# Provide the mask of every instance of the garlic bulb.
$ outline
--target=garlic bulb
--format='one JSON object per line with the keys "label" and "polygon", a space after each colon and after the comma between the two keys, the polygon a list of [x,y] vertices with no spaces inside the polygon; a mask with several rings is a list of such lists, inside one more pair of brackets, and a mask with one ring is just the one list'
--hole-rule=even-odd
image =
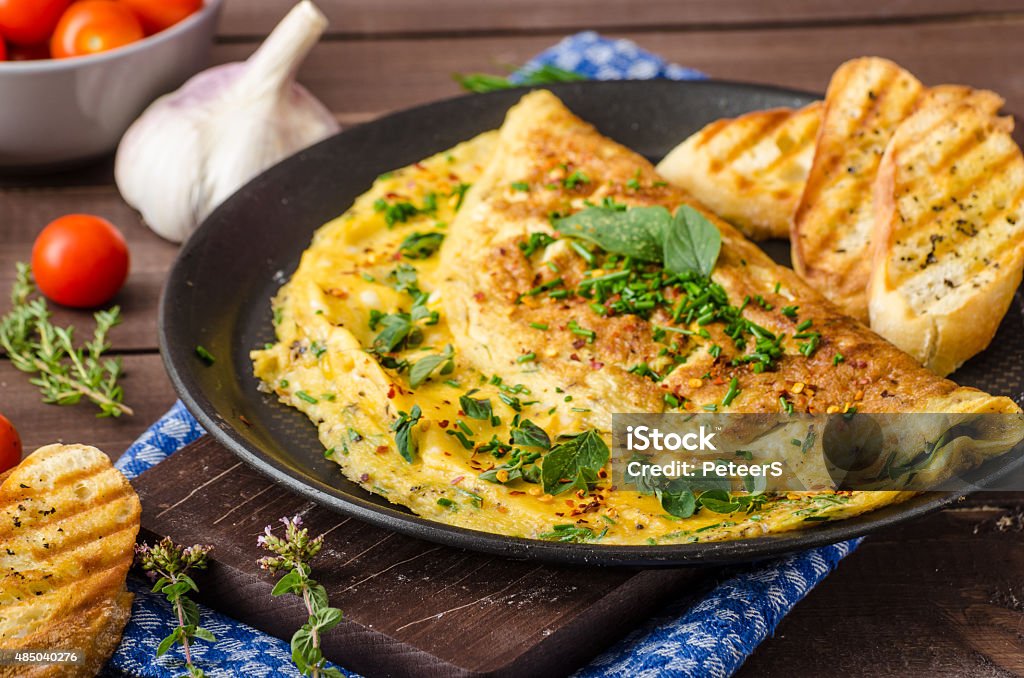
{"label": "garlic bulb", "polygon": [[178,90],[155,101],[130,128],[119,145],[115,166],[115,181],[125,201],[140,211],[145,222],[160,236],[181,243],[223,201],[259,173],[288,156],[339,131],[335,118],[316,98],[294,81],[297,68],[325,30],[328,20],[310,1],[304,0],[296,5],[248,61],[218,66],[196,75]]}

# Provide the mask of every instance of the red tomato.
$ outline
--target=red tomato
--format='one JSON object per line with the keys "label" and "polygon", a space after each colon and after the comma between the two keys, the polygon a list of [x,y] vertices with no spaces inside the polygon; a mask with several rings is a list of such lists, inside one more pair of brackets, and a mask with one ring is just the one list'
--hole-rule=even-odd
{"label": "red tomato", "polygon": [[82,0],[71,5],[61,17],[51,39],[51,55],[55,59],[89,55],[108,51],[143,39],[145,35],[139,20],[128,6],[113,0]]}
{"label": "red tomato", "polygon": [[16,466],[20,463],[22,454],[22,443],[19,435],[17,431],[9,421],[2,415],[0,415],[0,474]]}
{"label": "red tomato", "polygon": [[8,52],[8,59],[11,61],[26,61],[46,59],[50,59],[49,45],[45,43],[25,46],[13,45],[10,46]]}
{"label": "red tomato", "polygon": [[119,0],[124,4],[130,6],[140,20],[147,34],[157,33],[179,22],[200,9],[203,4],[202,0]]}
{"label": "red tomato", "polygon": [[50,37],[61,16],[69,4],[71,0],[0,0],[0,31],[11,44],[31,45],[45,41]]}
{"label": "red tomato", "polygon": [[0,37],[0,61],[3,61],[7,59],[7,53],[4,40],[1,34]]}
{"label": "red tomato", "polygon": [[61,305],[78,308],[91,308],[103,305],[114,297],[126,280],[129,269],[129,255],[126,243],[120,231],[108,221],[96,216],[76,214],[62,217],[47,225],[34,242],[32,254],[32,271],[39,288],[47,297]]}

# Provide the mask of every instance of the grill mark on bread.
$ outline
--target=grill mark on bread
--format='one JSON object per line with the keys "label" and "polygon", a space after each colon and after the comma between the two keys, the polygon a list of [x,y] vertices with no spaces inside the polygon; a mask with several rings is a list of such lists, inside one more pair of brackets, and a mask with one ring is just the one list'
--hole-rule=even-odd
{"label": "grill mark on bread", "polygon": [[723,164],[731,163],[757,143],[762,137],[770,135],[790,118],[792,111],[782,109],[770,112],[772,114],[759,116],[759,125],[746,128],[746,134],[734,144],[725,156]]}

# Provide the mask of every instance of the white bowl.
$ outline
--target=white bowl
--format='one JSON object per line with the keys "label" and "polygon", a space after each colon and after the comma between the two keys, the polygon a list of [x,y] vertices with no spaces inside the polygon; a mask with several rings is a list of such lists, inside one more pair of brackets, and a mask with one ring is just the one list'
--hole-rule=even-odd
{"label": "white bowl", "polygon": [[81,163],[107,154],[114,150],[126,129],[155,98],[176,88],[207,65],[223,0],[208,0],[202,9],[174,26],[143,40],[109,52],[78,58],[0,63],[0,169],[54,168]]}

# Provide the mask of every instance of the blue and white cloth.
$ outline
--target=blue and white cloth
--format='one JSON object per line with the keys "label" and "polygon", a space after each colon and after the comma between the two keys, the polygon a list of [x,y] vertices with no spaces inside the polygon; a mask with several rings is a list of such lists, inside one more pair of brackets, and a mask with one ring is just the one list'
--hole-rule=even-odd
{"label": "blue and white cloth", "polygon": [[[670,603],[664,611],[605,652],[576,674],[581,678],[647,676],[729,677],[802,597],[818,583],[858,544],[857,540],[813,549],[773,561],[731,570],[705,592]],[[668,62],[639,48],[631,41],[606,39],[591,31],[567,37],[526,64],[516,75],[520,76],[547,63],[595,79],[704,79],[706,75]],[[222,614],[200,606],[202,623],[219,638],[216,644],[197,642],[193,650],[195,663],[213,677],[300,676],[290,661],[289,642],[263,633]],[[132,616],[120,646],[105,669],[105,674],[160,678],[180,675],[184,670],[178,649],[154,660],[158,643],[175,628],[170,608],[161,595],[151,593],[144,579],[129,577],[129,587],[136,595]],[[117,466],[130,480],[205,433],[179,401],[118,460]]]}

